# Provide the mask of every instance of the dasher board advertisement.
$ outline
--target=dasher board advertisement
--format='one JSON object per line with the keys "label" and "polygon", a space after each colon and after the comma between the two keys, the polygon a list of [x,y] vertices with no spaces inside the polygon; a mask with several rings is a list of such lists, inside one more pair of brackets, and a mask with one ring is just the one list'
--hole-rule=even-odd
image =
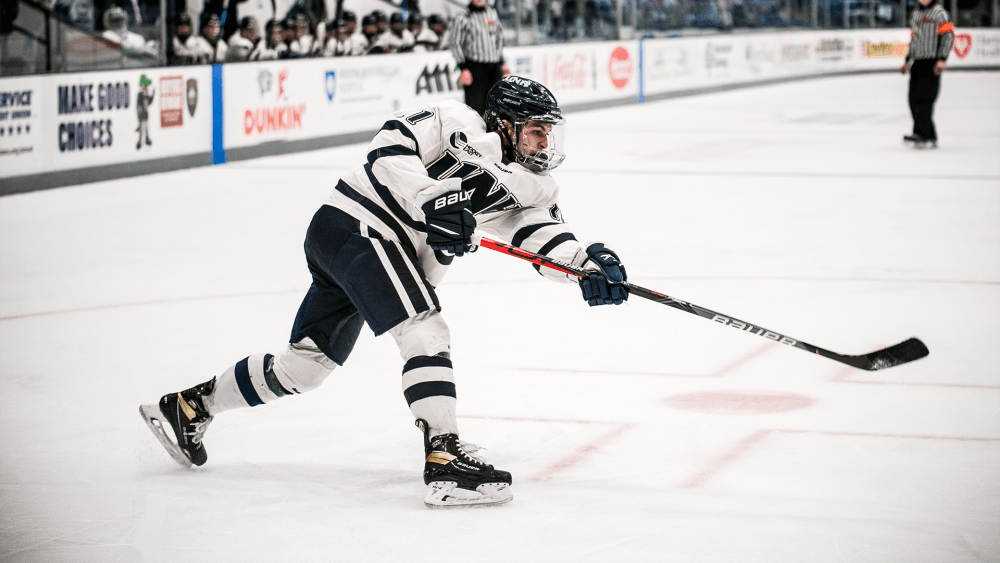
{"label": "dasher board advertisement", "polygon": [[967,66],[981,66],[996,67],[1000,66],[1000,29],[976,28],[956,28],[954,31],[955,39],[951,55],[947,62],[948,66],[962,67]]}
{"label": "dasher board advertisement", "polygon": [[59,74],[1,80],[0,85],[0,177],[10,177],[210,152],[212,148],[212,87],[210,67],[173,67],[87,73]]}
{"label": "dasher board advertisement", "polygon": [[895,69],[901,66],[908,50],[909,33],[904,29],[875,29],[869,30],[799,32],[734,36],[728,35],[643,41],[643,83],[645,95],[730,84],[737,84],[771,79],[860,70]]}
{"label": "dasher board advertisement", "polygon": [[538,81],[551,90],[561,105],[616,99],[637,97],[639,92],[639,43],[635,41],[621,42],[603,42],[506,48],[504,53],[507,64],[512,74]]}
{"label": "dasher board advertisement", "polygon": [[247,147],[269,142],[315,138],[379,129],[391,112],[445,99],[465,100],[459,80],[459,69],[448,51],[380,56],[324,58],[303,60],[231,64],[223,67],[225,99],[224,142],[226,148]]}

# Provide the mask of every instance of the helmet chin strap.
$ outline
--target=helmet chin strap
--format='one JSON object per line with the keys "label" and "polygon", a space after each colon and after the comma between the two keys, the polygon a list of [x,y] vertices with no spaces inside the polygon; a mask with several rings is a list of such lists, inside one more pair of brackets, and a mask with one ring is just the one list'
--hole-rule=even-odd
{"label": "helmet chin strap", "polygon": [[[500,135],[502,143],[504,162],[505,164],[516,161],[515,160],[517,149],[506,127],[504,126],[507,122],[504,120],[498,119],[498,124],[497,131]],[[516,127],[512,123],[509,127]]]}

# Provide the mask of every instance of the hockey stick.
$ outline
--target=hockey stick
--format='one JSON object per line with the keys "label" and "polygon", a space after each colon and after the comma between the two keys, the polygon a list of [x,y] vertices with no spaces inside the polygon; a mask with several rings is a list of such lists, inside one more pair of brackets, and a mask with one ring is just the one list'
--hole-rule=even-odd
{"label": "hockey stick", "polygon": [[[819,355],[864,370],[875,371],[903,364],[926,357],[930,352],[918,338],[911,338],[893,346],[862,355],[847,355],[839,354],[714,311],[626,282],[622,284],[630,294],[654,301],[697,316],[718,322],[731,327]],[[472,241],[479,246],[503,253],[548,268],[581,278],[587,276],[588,272],[556,260],[529,252],[517,247],[480,236],[475,234]]]}

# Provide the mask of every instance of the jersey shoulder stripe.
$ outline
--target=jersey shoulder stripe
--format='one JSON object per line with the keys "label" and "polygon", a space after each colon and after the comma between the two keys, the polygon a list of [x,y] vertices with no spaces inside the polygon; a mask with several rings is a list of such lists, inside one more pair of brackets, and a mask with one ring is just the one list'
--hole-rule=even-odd
{"label": "jersey shoulder stripe", "polygon": [[410,252],[416,256],[416,250],[403,227],[393,217],[390,213],[376,203],[357,191],[341,179],[336,186],[336,190],[359,204],[366,210],[390,228],[394,233],[398,241]]}
{"label": "jersey shoulder stripe", "polygon": [[400,221],[412,229],[421,232],[426,232],[426,223],[413,219],[406,210],[402,207],[389,188],[378,180],[372,169],[372,164],[365,164],[364,169],[370,182],[378,195],[388,209]]}

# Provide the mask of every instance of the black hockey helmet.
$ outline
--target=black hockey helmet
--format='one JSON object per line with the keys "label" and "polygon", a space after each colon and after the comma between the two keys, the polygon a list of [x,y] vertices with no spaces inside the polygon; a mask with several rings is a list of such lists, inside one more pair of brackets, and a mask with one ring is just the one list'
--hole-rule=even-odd
{"label": "black hockey helmet", "polygon": [[341,15],[341,21],[350,22],[357,22],[357,17],[354,11],[348,10],[342,10]]}
{"label": "black hockey helmet", "polygon": [[[505,77],[491,88],[488,94],[484,116],[487,131],[497,131],[503,141],[505,157],[511,161],[516,161],[531,170],[538,172],[554,169],[566,159],[562,150],[562,132],[564,120],[556,98],[545,86],[531,79],[511,75]],[[524,126],[530,122],[537,126],[529,132],[539,134],[538,124],[546,138],[543,148],[536,150],[526,149],[522,141],[527,132]],[[511,124],[509,129],[502,121]]]}
{"label": "black hockey helmet", "polygon": [[181,25],[192,26],[192,21],[191,16],[186,12],[182,12],[177,15],[176,22],[176,26],[183,26]]}
{"label": "black hockey helmet", "polygon": [[427,21],[428,25],[443,24],[446,22],[441,15],[435,13],[428,16]]}
{"label": "black hockey helmet", "polygon": [[402,14],[399,12],[393,12],[389,19],[389,24],[402,24],[403,20]]}
{"label": "black hockey helmet", "polygon": [[251,16],[246,16],[241,18],[238,26],[240,30],[252,29],[257,29],[257,22],[255,18]]}
{"label": "black hockey helmet", "polygon": [[411,27],[422,24],[424,20],[423,16],[418,12],[412,12],[408,15],[407,22],[407,27]]}
{"label": "black hockey helmet", "polygon": [[377,9],[371,12],[371,15],[375,17],[375,22],[383,22],[387,21],[387,17],[385,12],[381,10]]}

